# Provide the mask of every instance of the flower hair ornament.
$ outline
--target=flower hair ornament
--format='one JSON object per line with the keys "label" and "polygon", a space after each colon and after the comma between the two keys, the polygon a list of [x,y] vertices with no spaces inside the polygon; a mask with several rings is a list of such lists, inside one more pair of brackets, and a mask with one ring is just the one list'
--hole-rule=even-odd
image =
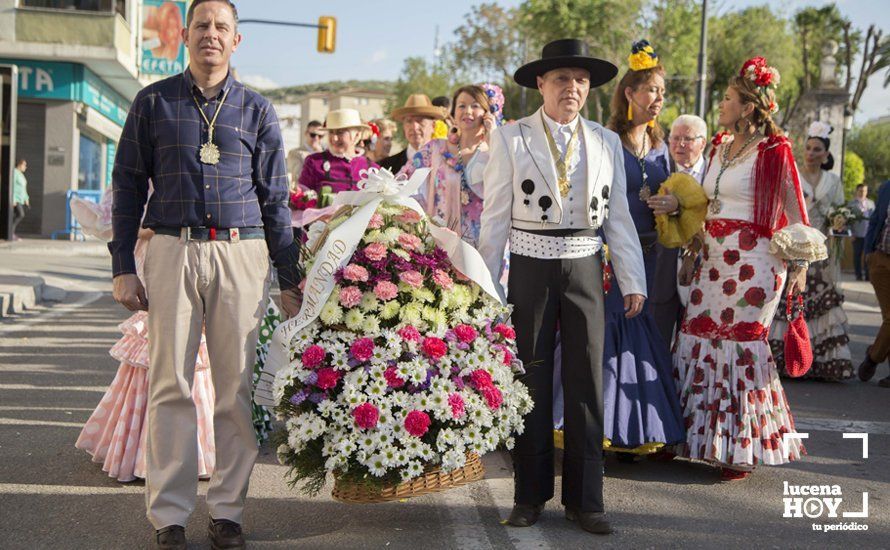
{"label": "flower hair ornament", "polygon": [[824,122],[816,120],[812,122],[809,127],[807,134],[808,139],[813,137],[825,140],[829,139],[829,136],[833,130],[832,126]]}
{"label": "flower hair ornament", "polygon": [[759,56],[750,59],[744,63],[739,73],[740,77],[750,80],[758,89],[759,94],[768,102],[769,111],[772,115],[778,111],[778,106],[774,99],[769,94],[770,90],[775,91],[779,85],[780,79],[779,71],[774,67],[769,66],[765,58]]}
{"label": "flower hair ornament", "polygon": [[371,133],[370,137],[370,141],[373,147],[376,144],[379,138],[380,132],[378,125],[372,122],[368,122],[369,129]]}
{"label": "flower hair ornament", "polygon": [[660,59],[654,49],[647,40],[643,39],[632,44],[632,52],[628,59],[629,66],[631,70],[636,71],[650,69],[658,65]]}
{"label": "flower hair ornament", "polygon": [[497,126],[502,126],[504,118],[503,111],[505,99],[502,89],[497,84],[484,83],[480,85],[488,99],[490,107],[490,111],[494,116],[496,120]]}

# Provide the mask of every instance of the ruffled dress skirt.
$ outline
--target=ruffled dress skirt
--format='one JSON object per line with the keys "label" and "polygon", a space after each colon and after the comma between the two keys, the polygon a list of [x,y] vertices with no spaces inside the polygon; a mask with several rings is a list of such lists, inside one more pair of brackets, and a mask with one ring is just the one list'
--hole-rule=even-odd
{"label": "ruffled dress skirt", "polygon": [[[120,362],[116,375],[100,402],[87,421],[74,446],[90,454],[94,462],[102,464],[102,469],[118,481],[127,482],[145,478],[145,430],[148,388],[148,370],[149,366],[147,312],[141,310],[118,326],[124,335],[110,350],[110,355]],[[202,338],[197,360],[192,391],[197,413],[199,477],[210,478],[215,465],[215,454],[213,424],[214,393],[206,347]]]}
{"label": "ruffled dress skirt", "polygon": [[717,219],[707,221],[702,262],[695,274],[685,315],[674,351],[674,373],[678,385],[686,430],[686,444],[680,449],[684,456],[742,470],[749,469],[759,464],[778,465],[799,459],[805,451],[800,439],[783,437],[789,433],[795,433],[793,418],[767,338],[785,282],[786,270],[784,263],[769,253],[769,235],[752,224],[736,220]]}
{"label": "ruffled dress skirt", "polygon": [[[854,377],[854,367],[849,347],[848,320],[843,308],[844,297],[837,288],[830,275],[831,268],[829,260],[813,263],[807,273],[806,288],[803,295],[804,301],[804,313],[812,343],[814,359],[810,370],[801,378],[828,381],[842,381]],[[785,316],[785,294],[783,293],[770,333],[770,343],[780,375],[786,377],[784,354],[784,338],[789,325]]]}

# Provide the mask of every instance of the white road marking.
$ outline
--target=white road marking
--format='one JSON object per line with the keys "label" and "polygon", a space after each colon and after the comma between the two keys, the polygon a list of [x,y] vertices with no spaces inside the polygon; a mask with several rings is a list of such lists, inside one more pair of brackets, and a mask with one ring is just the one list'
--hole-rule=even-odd
{"label": "white road marking", "polygon": [[36,426],[70,427],[77,428],[83,428],[84,423],[80,422],[45,421],[43,420],[30,420],[20,419],[0,418],[0,425]]}
{"label": "white road marking", "polygon": [[71,391],[94,392],[104,393],[108,388],[108,386],[44,386],[28,384],[0,384],[0,390],[18,390],[57,391]]}
{"label": "white road marking", "polygon": [[481,527],[482,521],[475,500],[472,495],[470,485],[466,485],[442,492],[437,494],[437,500],[441,501],[446,508],[451,520],[449,524],[454,540],[455,547],[462,549],[489,549],[493,548],[486,535],[486,531]]}

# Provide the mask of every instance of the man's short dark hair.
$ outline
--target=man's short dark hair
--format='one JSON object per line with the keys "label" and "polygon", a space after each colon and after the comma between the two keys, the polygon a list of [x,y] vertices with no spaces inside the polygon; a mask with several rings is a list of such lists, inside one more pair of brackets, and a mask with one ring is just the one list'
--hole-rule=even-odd
{"label": "man's short dark hair", "polygon": [[446,96],[439,96],[431,100],[432,105],[450,110],[451,104],[451,99]]}
{"label": "man's short dark hair", "polygon": [[323,125],[323,123],[317,120],[311,120],[307,125],[307,130],[311,128],[324,126]]}
{"label": "man's short dark hair", "polygon": [[192,0],[187,12],[187,16],[186,27],[190,27],[196,7],[202,4],[213,1],[220,2],[227,4],[232,11],[236,26],[237,28],[238,18],[238,13],[235,4],[230,0]]}
{"label": "man's short dark hair", "polygon": [[862,188],[867,188],[868,186],[867,184],[863,183],[856,185],[855,190],[857,191],[861,189]]}

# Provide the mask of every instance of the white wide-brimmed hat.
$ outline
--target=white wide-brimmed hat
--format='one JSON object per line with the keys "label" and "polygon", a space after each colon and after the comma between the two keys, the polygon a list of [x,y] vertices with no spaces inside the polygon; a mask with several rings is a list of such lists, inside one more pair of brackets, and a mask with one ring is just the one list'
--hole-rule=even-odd
{"label": "white wide-brimmed hat", "polygon": [[368,125],[362,123],[360,113],[354,109],[340,109],[329,111],[326,117],[324,125],[320,130],[324,131],[328,131],[346,129],[358,129],[365,130],[370,129]]}

